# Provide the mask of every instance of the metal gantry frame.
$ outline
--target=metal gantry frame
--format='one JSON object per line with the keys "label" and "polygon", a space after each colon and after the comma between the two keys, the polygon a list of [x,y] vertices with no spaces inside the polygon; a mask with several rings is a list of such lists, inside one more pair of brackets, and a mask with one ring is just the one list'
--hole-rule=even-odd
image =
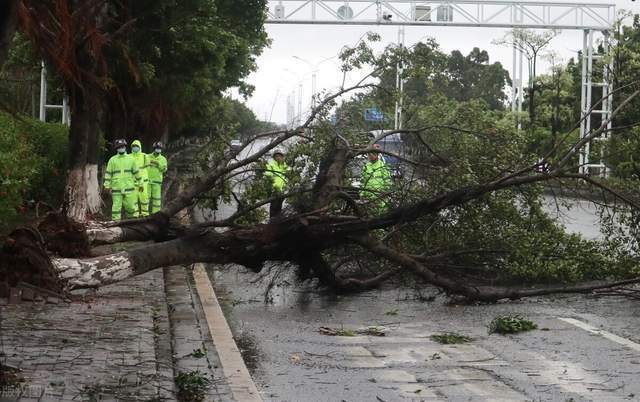
{"label": "metal gantry frame", "polygon": [[294,24],[391,25],[442,26],[510,28],[516,27],[538,29],[591,29],[596,30],[609,29],[613,24],[615,17],[615,5],[602,3],[578,3],[547,1],[468,0],[432,1],[390,0],[280,0],[271,2],[274,6],[269,8],[267,23]]}
{"label": "metal gantry frame", "polygon": [[[616,7],[610,3],[578,3],[546,1],[471,0],[442,1],[378,0],[271,0],[268,12],[267,24],[376,25],[400,25],[398,40],[400,46],[404,45],[404,26],[444,26],[459,27],[548,29],[561,30],[583,30],[581,105],[580,139],[591,133],[593,115],[602,115],[602,122],[610,120],[613,104],[611,78],[611,65],[603,66],[602,82],[593,82],[593,61],[605,58],[610,50],[610,33],[615,25]],[[523,53],[513,48],[512,112],[522,111],[523,95]],[[597,169],[598,173],[606,175],[610,172],[602,160],[602,154],[594,164],[590,153],[592,144],[588,143],[580,152],[580,172],[589,174],[591,169]],[[602,33],[604,54],[594,54],[594,33]],[[396,104],[395,127],[402,128],[402,95]],[[597,101],[601,108],[592,110],[593,87],[602,87],[602,98]],[[401,95],[403,86],[402,74],[403,64],[398,63],[396,75],[396,86]],[[598,139],[606,139],[610,136],[611,120],[607,125],[608,130]]]}
{"label": "metal gantry frame", "polygon": [[39,119],[44,122],[46,122],[47,109],[61,109],[62,113],[62,117],[61,119],[63,124],[70,125],[70,111],[68,97],[63,95],[63,103],[60,105],[47,103],[47,93],[48,89],[47,78],[47,69],[45,63],[41,61],[40,91],[39,112]]}
{"label": "metal gantry frame", "polygon": [[[584,30],[583,34],[581,94],[581,112],[580,135],[581,139],[590,134],[592,130],[593,117],[599,115],[601,124],[606,123],[605,132],[594,139],[600,141],[607,140],[610,136],[612,125],[611,119],[613,110],[613,87],[611,77],[613,65],[613,60],[609,58],[611,44],[609,31],[602,31],[602,51],[599,55],[594,53],[594,30]],[[591,142],[587,142],[581,151],[579,159],[580,173],[589,174],[593,168],[601,175],[608,177],[610,170],[603,160],[603,149],[600,150],[597,163],[593,161],[591,155]],[[594,83],[594,61],[603,60],[602,66],[602,76],[600,81]],[[596,98],[595,104],[593,103],[594,95],[594,88],[601,88],[601,96]]]}

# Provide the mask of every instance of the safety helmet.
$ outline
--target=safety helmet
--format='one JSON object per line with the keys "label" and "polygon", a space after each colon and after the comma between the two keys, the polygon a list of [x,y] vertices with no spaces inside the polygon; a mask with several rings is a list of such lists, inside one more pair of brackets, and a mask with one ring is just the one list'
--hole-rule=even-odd
{"label": "safety helmet", "polygon": [[116,148],[116,149],[124,146],[125,148],[127,145],[127,143],[126,139],[116,139],[114,143],[114,148]]}
{"label": "safety helmet", "polygon": [[153,143],[153,148],[156,149],[156,148],[163,149],[163,145],[161,141],[156,141],[158,142]]}
{"label": "safety helmet", "polygon": [[280,155],[284,156],[284,152],[280,149],[275,149],[273,152],[273,156],[280,154]]}
{"label": "safety helmet", "polygon": [[375,143],[372,147],[375,149],[376,149],[380,150],[381,148],[380,144]]}

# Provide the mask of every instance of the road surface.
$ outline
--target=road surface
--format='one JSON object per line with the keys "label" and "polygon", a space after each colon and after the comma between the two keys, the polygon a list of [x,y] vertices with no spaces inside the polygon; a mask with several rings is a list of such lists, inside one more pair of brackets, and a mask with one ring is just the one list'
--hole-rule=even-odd
{"label": "road surface", "polygon": [[[272,274],[257,283],[255,275],[235,265],[211,271],[236,337],[264,400],[271,401],[394,401],[403,400],[446,401],[623,401],[640,400],[640,302],[617,297],[560,296],[536,298],[488,305],[449,305],[446,298],[435,290],[385,289],[344,297],[320,293],[313,283],[298,284],[286,268],[275,266]],[[582,203],[568,211],[561,211],[559,218],[570,229],[593,239],[599,236],[594,212],[587,203]],[[538,324],[539,329],[516,335],[488,335],[487,326],[495,316],[512,313],[522,314]],[[320,327],[353,330],[372,325],[385,326],[387,336],[327,336],[319,332]],[[442,345],[432,340],[430,335],[452,331],[471,337],[473,341],[460,345]],[[264,290],[269,281],[276,283],[265,302]]]}

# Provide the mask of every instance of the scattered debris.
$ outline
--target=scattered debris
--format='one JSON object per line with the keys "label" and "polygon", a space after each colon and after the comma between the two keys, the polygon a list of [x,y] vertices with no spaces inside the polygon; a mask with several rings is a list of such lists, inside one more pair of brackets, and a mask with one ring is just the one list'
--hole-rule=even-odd
{"label": "scattered debris", "polygon": [[399,309],[395,308],[397,309],[388,310],[390,311],[385,312],[385,315],[391,316],[395,316],[398,315]]}
{"label": "scattered debris", "polygon": [[319,332],[324,335],[333,336],[341,336],[352,337],[357,335],[380,336],[385,336],[385,334],[388,330],[388,328],[381,326],[372,326],[362,327],[354,330],[352,329],[339,328],[341,329],[326,327],[319,327]]}
{"label": "scattered debris", "polygon": [[369,326],[361,328],[360,328],[354,331],[358,334],[373,336],[385,336],[385,334],[388,330],[386,327],[382,326]]}
{"label": "scattered debris", "polygon": [[324,335],[331,336],[343,336],[352,337],[356,335],[354,331],[353,330],[341,328],[342,329],[335,329],[328,327],[319,327],[319,332]]}
{"label": "scattered debris", "polygon": [[300,364],[300,363],[302,359],[299,353],[295,353],[291,355],[290,358],[291,363],[296,364]]}
{"label": "scattered debris", "polygon": [[430,356],[431,360],[436,360],[441,359],[441,355],[437,352]]}
{"label": "scattered debris", "polygon": [[199,349],[194,349],[192,353],[191,354],[192,357],[197,358],[202,358],[206,356],[206,346],[205,348],[204,345],[202,349],[198,348]]}
{"label": "scattered debris", "polygon": [[466,343],[472,341],[472,338],[453,332],[447,332],[439,334],[434,334],[430,336],[430,339],[441,344],[459,344]]}
{"label": "scattered debris", "polygon": [[520,315],[516,314],[514,315],[509,315],[499,316],[493,319],[493,320],[489,325],[488,330],[489,334],[497,333],[502,334],[511,334],[533,330],[538,328],[536,324]]}

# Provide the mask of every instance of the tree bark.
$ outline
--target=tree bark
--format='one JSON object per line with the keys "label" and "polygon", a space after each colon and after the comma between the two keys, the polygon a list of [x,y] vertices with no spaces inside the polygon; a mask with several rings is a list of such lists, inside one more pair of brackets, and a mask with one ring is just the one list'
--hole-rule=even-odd
{"label": "tree bark", "polygon": [[259,272],[265,261],[306,261],[311,250],[317,248],[324,249],[338,239],[329,235],[329,231],[311,231],[302,223],[292,220],[274,224],[258,225],[249,229],[230,230],[224,233],[211,232],[191,233],[174,240],[149,245],[129,251],[93,258],[78,259],[74,258],[51,259],[54,270],[65,283],[67,289],[104,286],[161,267],[199,262],[224,264],[231,263],[239,264]]}
{"label": "tree bark", "polygon": [[63,207],[63,211],[68,218],[77,222],[83,222],[100,212],[102,203],[100,195],[100,188],[98,180],[98,159],[100,154],[99,145],[101,119],[103,108],[100,94],[85,93],[86,89],[76,87],[71,102],[71,124],[69,136],[69,148],[70,168],[67,178],[67,184],[65,190],[65,201]]}
{"label": "tree bark", "polygon": [[18,19],[18,0],[4,0],[0,5],[0,67],[4,64],[16,30]]}
{"label": "tree bark", "polygon": [[332,199],[334,195],[339,189],[343,183],[344,172],[349,159],[349,150],[344,146],[339,146],[342,144],[337,144],[329,150],[327,157],[320,166],[319,172],[316,180],[313,193],[315,202],[312,209],[319,209],[325,207]]}

